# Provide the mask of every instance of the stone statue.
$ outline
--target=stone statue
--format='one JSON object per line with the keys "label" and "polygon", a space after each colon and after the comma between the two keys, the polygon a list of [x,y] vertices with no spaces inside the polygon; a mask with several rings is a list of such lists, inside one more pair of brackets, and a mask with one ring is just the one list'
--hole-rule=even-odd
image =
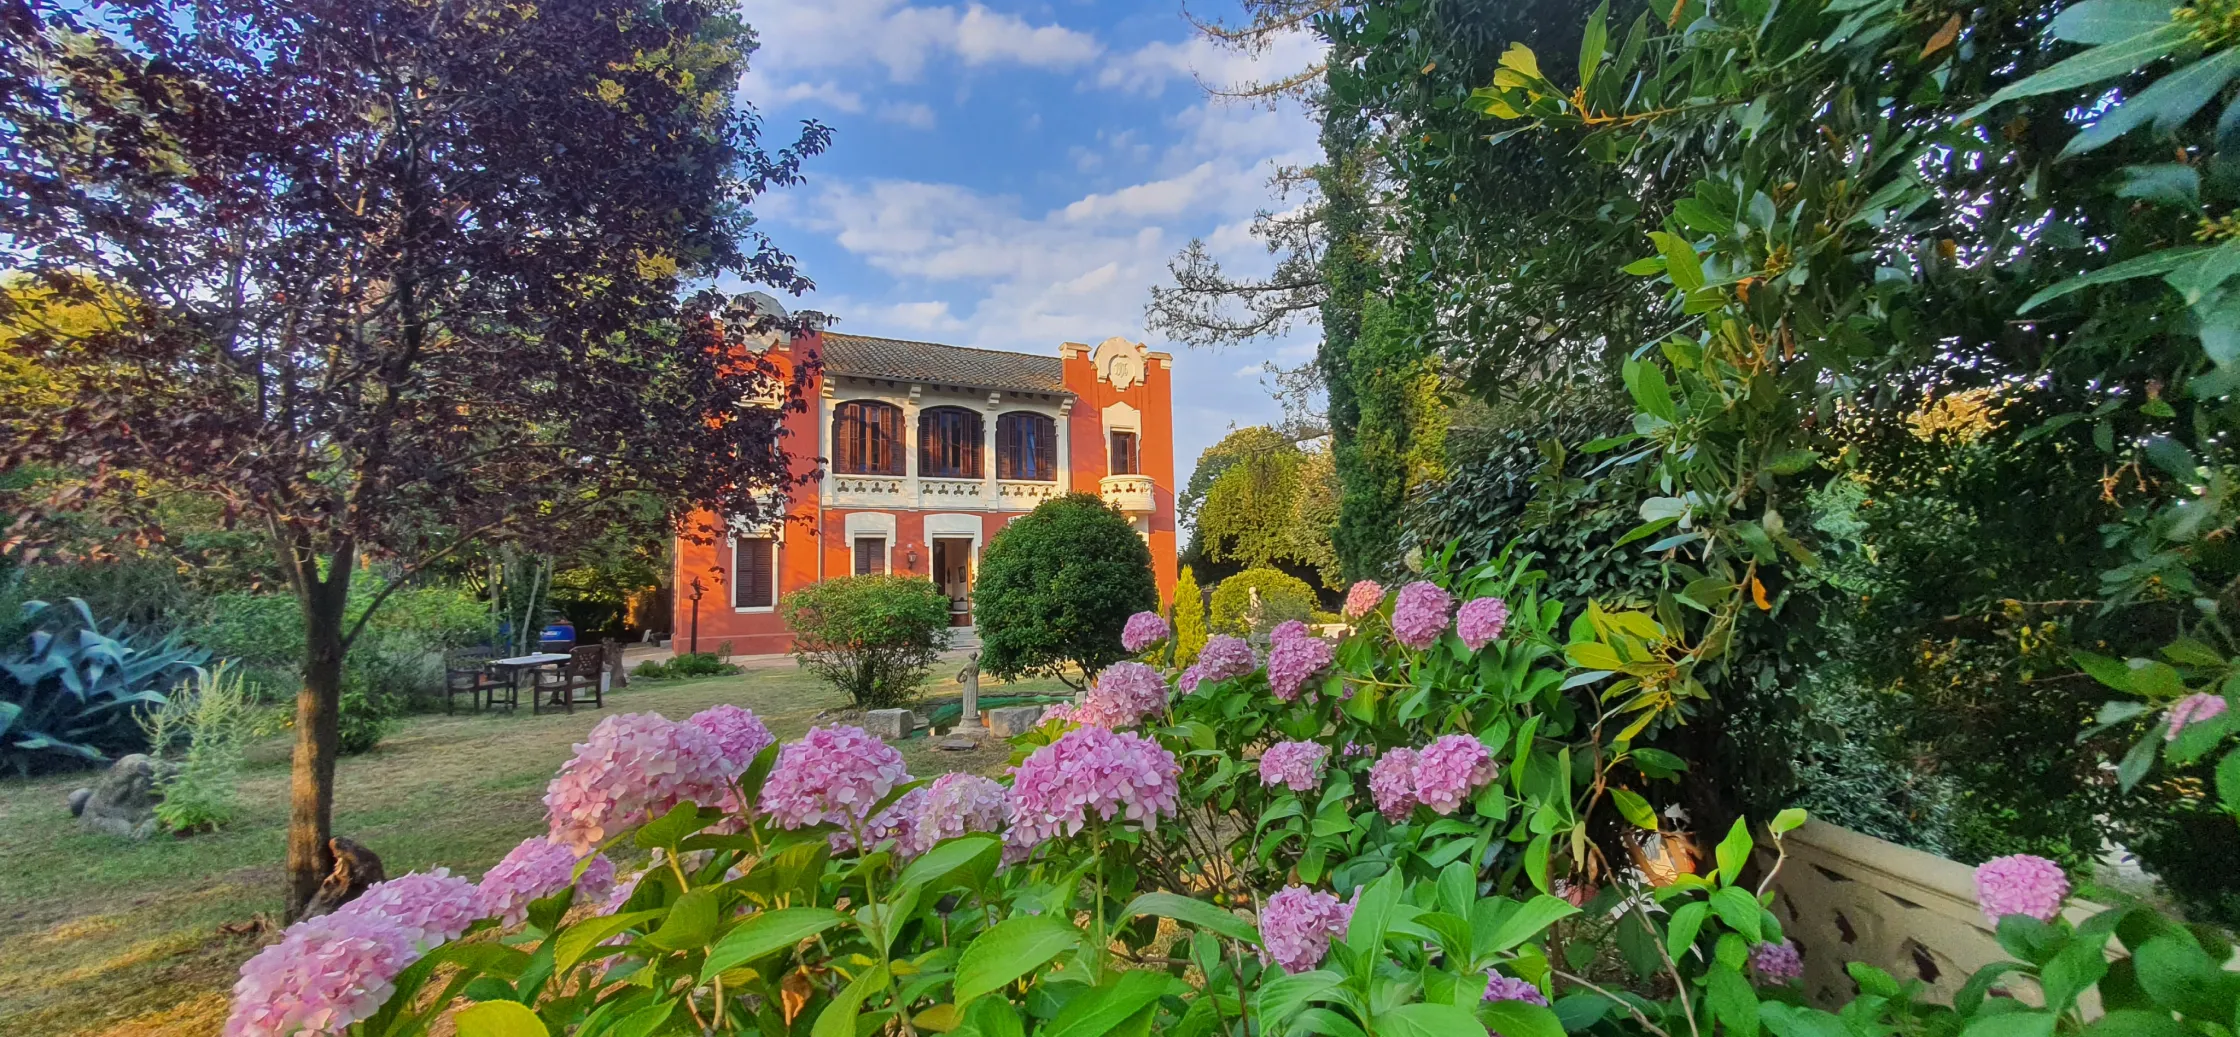
{"label": "stone statue", "polygon": [[958,674],[957,679],[962,688],[962,712],[960,725],[966,727],[978,727],[979,721],[977,702],[979,663],[980,653],[976,651],[969,654],[965,668]]}

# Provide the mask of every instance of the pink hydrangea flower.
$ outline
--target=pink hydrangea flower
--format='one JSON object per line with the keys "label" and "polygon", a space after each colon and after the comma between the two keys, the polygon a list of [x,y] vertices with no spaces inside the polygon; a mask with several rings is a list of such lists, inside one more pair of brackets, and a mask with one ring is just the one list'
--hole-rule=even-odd
{"label": "pink hydrangea flower", "polygon": [[1381,585],[1372,580],[1360,580],[1353,584],[1347,594],[1341,613],[1348,619],[1358,619],[1375,611],[1381,603],[1385,592]]}
{"label": "pink hydrangea flower", "polygon": [[1480,597],[1465,603],[1458,611],[1456,621],[1457,633],[1468,649],[1477,651],[1501,636],[1509,617],[1509,610],[1505,601],[1497,597]]}
{"label": "pink hydrangea flower", "polygon": [[1302,634],[1274,641],[1267,663],[1268,680],[1271,691],[1282,701],[1295,701],[1308,681],[1329,668],[1334,661],[1334,649],[1329,642],[1317,637]]}
{"label": "pink hydrangea flower", "polygon": [[762,808],[784,828],[793,829],[830,821],[844,828],[864,821],[871,809],[910,777],[900,752],[857,726],[812,727],[801,739],[782,747],[763,791]]}
{"label": "pink hydrangea flower", "polygon": [[1209,637],[1196,664],[1203,680],[1220,681],[1248,675],[1258,668],[1258,660],[1250,644],[1244,640],[1226,635],[1215,634]]}
{"label": "pink hydrangea flower", "polygon": [[898,858],[907,859],[915,854],[911,848],[917,844],[917,819],[927,796],[927,790],[921,787],[904,794],[889,807],[864,823],[862,843],[858,845],[853,834],[845,830],[832,833],[828,836],[828,842],[836,854],[858,850],[870,852],[889,839],[895,840],[895,852]]}
{"label": "pink hydrangea flower", "polygon": [[1520,978],[1506,976],[1489,971],[1488,985],[1481,1001],[1487,1002],[1502,1001],[1519,1001],[1543,1007],[1550,1005],[1544,994],[1534,984]]}
{"label": "pink hydrangea flower", "polygon": [[1299,792],[1311,791],[1320,785],[1329,748],[1319,743],[1310,741],[1282,741],[1269,746],[1259,760],[1259,774],[1264,787],[1282,785]]}
{"label": "pink hydrangea flower", "polygon": [[1348,741],[1342,749],[1341,756],[1348,758],[1373,755],[1375,751],[1373,746],[1356,741]]}
{"label": "pink hydrangea flower", "polygon": [[1080,709],[1074,702],[1062,701],[1057,703],[1047,705],[1037,720],[1037,725],[1063,722],[1080,723],[1078,716]]}
{"label": "pink hydrangea flower", "polygon": [[1001,783],[983,776],[953,771],[938,778],[925,790],[907,848],[909,856],[921,854],[943,841],[973,832],[995,832],[1002,826],[1005,810],[1005,790]]}
{"label": "pink hydrangea flower", "polygon": [[223,1031],[225,1037],[288,1037],[297,1033],[336,1034],[375,1014],[394,993],[396,976],[420,956],[413,935],[381,914],[369,911],[331,914],[305,919],[290,927],[280,942],[267,947],[244,963],[233,991],[234,1001]]}
{"label": "pink hydrangea flower", "polygon": [[1408,647],[1420,650],[1429,647],[1447,629],[1453,604],[1452,595],[1430,581],[1418,581],[1402,587],[1396,598],[1392,619],[1392,626],[1396,639]]}
{"label": "pink hydrangea flower", "polygon": [[619,912],[631,899],[640,883],[652,868],[638,871],[625,879],[615,882],[600,908],[598,914],[609,915]]}
{"label": "pink hydrangea flower", "polygon": [[1387,820],[1397,823],[1405,820],[1418,804],[1415,793],[1415,769],[1417,753],[1411,748],[1397,747],[1385,752],[1370,768],[1369,787],[1376,806]]}
{"label": "pink hydrangea flower", "polygon": [[691,716],[686,722],[709,735],[733,777],[743,773],[754,757],[776,740],[765,724],[753,711],[731,704],[719,704]]}
{"label": "pink hydrangea flower", "polygon": [[1141,652],[1167,639],[1170,635],[1170,630],[1164,618],[1156,612],[1140,611],[1130,616],[1125,625],[1122,635],[1122,643],[1125,650],[1132,653]]}
{"label": "pink hydrangea flower", "polygon": [[1752,948],[1748,961],[1749,967],[1766,980],[1777,983],[1785,983],[1801,978],[1803,974],[1803,965],[1800,952],[1792,941],[1784,940],[1778,943],[1764,941]]}
{"label": "pink hydrangea flower", "polygon": [[484,917],[478,886],[464,878],[451,875],[446,868],[438,868],[428,872],[414,872],[378,883],[332,913],[338,916],[365,916],[383,919],[406,935],[416,951],[425,951],[461,936],[474,922]]}
{"label": "pink hydrangea flower", "polygon": [[578,880],[573,873],[579,859],[570,847],[534,835],[519,844],[485,874],[479,888],[481,916],[498,918],[505,927],[519,926],[526,918],[531,902],[560,892],[574,881],[582,902],[603,902],[610,892],[615,874],[614,864],[602,854],[593,856]]}
{"label": "pink hydrangea flower", "polygon": [[1294,885],[1285,887],[1269,897],[1259,919],[1262,942],[1272,959],[1288,973],[1301,973],[1316,968],[1326,955],[1332,938],[1343,935],[1350,920],[1353,905],[1340,901],[1335,895]]}
{"label": "pink hydrangea flower", "polygon": [[1417,753],[1413,774],[1415,799],[1442,815],[1451,814],[1477,790],[1493,781],[1499,771],[1488,750],[1474,735],[1450,734],[1436,739]]}
{"label": "pink hydrangea flower", "polygon": [[2042,921],[2050,921],[2058,914],[2071,886],[2059,865],[2045,858],[2025,853],[1987,860],[1975,870],[1977,900],[1986,917],[1995,925],[2005,915],[2020,914]]}
{"label": "pink hydrangea flower", "polygon": [[2213,719],[2227,711],[2228,703],[2222,696],[2211,693],[2195,693],[2179,700],[2169,709],[2166,739],[2175,742],[2184,728],[2193,724]]}
{"label": "pink hydrangea flower", "polygon": [[1147,718],[1163,715],[1167,706],[1168,691],[1166,683],[1156,670],[1140,662],[1124,661],[1109,666],[1101,673],[1085,696],[1081,708],[1074,718],[1079,723],[1113,729],[1133,727]]}
{"label": "pink hydrangea flower", "polygon": [[1171,753],[1150,739],[1095,727],[1081,727],[1036,750],[1011,772],[1014,779],[1008,802],[1012,823],[1010,838],[1028,848],[1050,838],[1078,833],[1093,815],[1106,820],[1124,817],[1154,829],[1159,815],[1173,815],[1177,809],[1179,764]]}
{"label": "pink hydrangea flower", "polygon": [[610,835],[656,818],[686,800],[711,807],[725,802],[731,794],[731,778],[737,771],[728,767],[724,748],[696,724],[671,722],[657,713],[616,714],[600,721],[550,783],[543,802],[548,806],[549,837],[584,855]]}
{"label": "pink hydrangea flower", "polygon": [[1312,636],[1311,632],[1305,623],[1299,620],[1288,620],[1279,624],[1271,630],[1269,635],[1271,644],[1281,643],[1286,640]]}
{"label": "pink hydrangea flower", "polygon": [[1194,693],[1202,678],[1199,666],[1194,664],[1184,669],[1178,677],[1176,683],[1176,694],[1186,696]]}

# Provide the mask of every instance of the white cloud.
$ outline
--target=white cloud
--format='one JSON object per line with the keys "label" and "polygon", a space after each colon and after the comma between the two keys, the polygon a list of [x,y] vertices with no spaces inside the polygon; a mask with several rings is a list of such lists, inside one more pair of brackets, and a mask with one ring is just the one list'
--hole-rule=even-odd
{"label": "white cloud", "polygon": [[1182,42],[1154,41],[1133,51],[1108,55],[1097,71],[1096,85],[1144,95],[1158,95],[1177,80],[1223,91],[1279,81],[1311,67],[1323,60],[1326,44],[1304,31],[1280,35],[1255,52],[1222,45],[1197,34]]}
{"label": "white cloud", "polygon": [[963,7],[907,4],[897,0],[748,0],[744,12],[764,42],[756,57],[760,68],[788,81],[803,70],[834,69],[861,70],[867,65],[882,66],[891,82],[915,82],[933,60],[952,57],[969,66],[1016,65],[1047,69],[1070,69],[1097,59],[1103,49],[1092,35],[1054,24],[1034,25],[1019,17],[973,3]]}
{"label": "white cloud", "polygon": [[885,105],[879,109],[878,115],[883,120],[898,123],[918,129],[931,129],[935,125],[936,119],[934,111],[926,104],[915,102]]}

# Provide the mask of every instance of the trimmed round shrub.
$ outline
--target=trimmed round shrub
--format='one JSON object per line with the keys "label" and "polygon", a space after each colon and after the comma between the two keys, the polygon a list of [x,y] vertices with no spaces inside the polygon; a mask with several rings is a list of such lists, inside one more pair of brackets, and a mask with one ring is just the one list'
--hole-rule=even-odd
{"label": "trimmed round shrub", "polygon": [[[1272,568],[1255,568],[1242,571],[1222,581],[1212,593],[1210,605],[1210,627],[1213,632],[1242,637],[1264,634],[1275,626],[1290,620],[1311,621],[1316,610],[1316,599],[1312,588],[1301,579]],[[1253,589],[1258,589],[1261,608],[1257,618],[1250,614]]]}
{"label": "trimmed round shrub", "polygon": [[859,709],[890,708],[905,704],[949,641],[949,598],[927,578],[902,575],[866,575],[828,579],[789,594],[782,603],[783,618],[795,636],[795,654],[801,665],[846,693]]}
{"label": "trimmed round shrub", "polygon": [[981,666],[1002,680],[1027,675],[1049,675],[1071,683],[1104,667],[1133,656],[1122,646],[1121,633],[1130,614],[1160,608],[1149,548],[1125,518],[1095,495],[1076,493],[1049,500],[997,533],[987,549],[976,588],[975,611],[982,643]]}

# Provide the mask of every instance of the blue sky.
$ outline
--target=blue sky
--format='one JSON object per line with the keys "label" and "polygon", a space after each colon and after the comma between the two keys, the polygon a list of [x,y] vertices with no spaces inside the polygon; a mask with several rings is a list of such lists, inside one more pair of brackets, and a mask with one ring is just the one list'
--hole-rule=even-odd
{"label": "blue sky", "polygon": [[[1238,270],[1266,270],[1269,258],[1247,230],[1256,211],[1281,206],[1266,183],[1276,163],[1300,164],[1316,158],[1314,128],[1296,105],[1258,106],[1210,98],[1200,83],[1235,84],[1296,70],[1314,60],[1315,44],[1297,38],[1256,57],[1225,51],[1198,37],[1175,3],[1005,2],[939,4],[893,0],[746,0],[744,8],[763,43],[741,88],[781,136],[785,125],[812,116],[836,129],[833,148],[810,166],[808,183],[763,200],[757,215],[820,287],[800,304],[840,317],[838,330],[1050,354],[1062,340],[1093,343],[1118,334],[1176,354],[1177,475],[1185,479],[1199,452],[1231,427],[1280,417],[1258,370],[1266,359],[1292,367],[1309,355],[1318,331],[1303,327],[1278,340],[1215,352],[1187,349],[1148,332],[1143,317],[1151,285],[1168,281],[1166,261],[1195,236]],[[1230,9],[1193,4],[1192,13],[1222,15]]]}

